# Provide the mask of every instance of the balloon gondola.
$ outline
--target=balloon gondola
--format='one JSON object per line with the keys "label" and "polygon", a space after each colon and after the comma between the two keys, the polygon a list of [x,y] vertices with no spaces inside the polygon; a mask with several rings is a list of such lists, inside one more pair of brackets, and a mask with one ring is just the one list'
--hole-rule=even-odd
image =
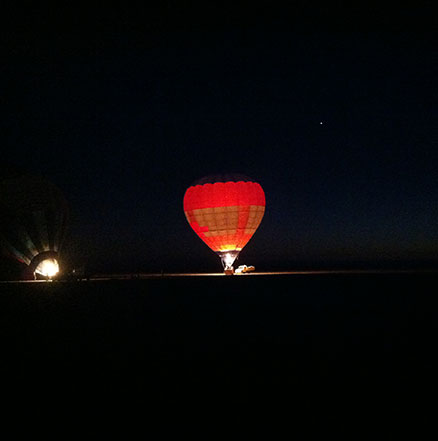
{"label": "balloon gondola", "polygon": [[260,184],[246,176],[242,175],[230,174],[232,175],[218,175],[208,176],[197,181],[186,190],[183,202],[185,216],[190,225],[195,232],[212,250],[218,254],[221,260],[226,274],[233,274],[233,264],[240,252],[252,237],[260,224],[264,214],[266,202],[264,192]]}

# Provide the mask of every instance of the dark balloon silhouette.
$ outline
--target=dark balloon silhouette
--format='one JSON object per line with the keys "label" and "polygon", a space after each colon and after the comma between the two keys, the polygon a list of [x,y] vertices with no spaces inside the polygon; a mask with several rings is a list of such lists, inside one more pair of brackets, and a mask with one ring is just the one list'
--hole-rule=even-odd
{"label": "dark balloon silhouette", "polygon": [[10,169],[0,173],[0,244],[4,253],[25,265],[22,277],[28,279],[35,278],[35,273],[47,278],[53,277],[59,271],[59,255],[65,234],[69,214],[68,205],[61,191],[52,183],[43,177]]}

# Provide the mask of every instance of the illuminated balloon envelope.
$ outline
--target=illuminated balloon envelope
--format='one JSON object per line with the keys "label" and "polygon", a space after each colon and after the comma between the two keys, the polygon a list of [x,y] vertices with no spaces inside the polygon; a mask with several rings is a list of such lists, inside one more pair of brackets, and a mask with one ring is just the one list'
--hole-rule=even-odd
{"label": "illuminated balloon envelope", "polygon": [[27,266],[24,277],[33,277],[35,272],[49,278],[55,275],[59,269],[58,258],[66,227],[68,216],[68,206],[60,190],[54,185],[42,177],[15,172],[0,176],[0,243],[4,252]]}
{"label": "illuminated balloon envelope", "polygon": [[214,251],[219,255],[225,270],[231,269],[234,261],[253,235],[261,222],[265,209],[265,195],[261,185],[244,175],[217,175],[204,178],[196,182],[186,190],[183,203],[185,215],[190,225],[197,235]]}

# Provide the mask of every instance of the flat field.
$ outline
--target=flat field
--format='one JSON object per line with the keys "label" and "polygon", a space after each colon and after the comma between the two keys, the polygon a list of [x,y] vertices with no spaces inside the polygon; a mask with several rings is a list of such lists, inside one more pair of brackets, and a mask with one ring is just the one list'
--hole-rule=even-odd
{"label": "flat field", "polygon": [[205,404],[263,406],[281,405],[297,409],[303,414],[321,415],[330,412],[364,412],[368,410],[399,415],[433,397],[431,386],[436,374],[437,300],[438,273],[394,273],[307,274],[218,277],[157,277],[128,280],[101,280],[76,282],[0,283],[0,301],[3,398],[20,405],[24,402],[37,407],[46,399],[59,404],[141,411],[142,407],[152,403],[170,405]]}

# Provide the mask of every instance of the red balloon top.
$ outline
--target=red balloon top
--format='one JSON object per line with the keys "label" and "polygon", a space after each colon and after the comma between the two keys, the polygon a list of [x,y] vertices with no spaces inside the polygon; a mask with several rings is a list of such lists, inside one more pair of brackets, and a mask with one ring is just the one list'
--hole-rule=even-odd
{"label": "red balloon top", "polygon": [[255,182],[219,182],[193,186],[188,188],[184,197],[184,211],[213,207],[252,205],[265,206],[265,195],[261,186]]}

